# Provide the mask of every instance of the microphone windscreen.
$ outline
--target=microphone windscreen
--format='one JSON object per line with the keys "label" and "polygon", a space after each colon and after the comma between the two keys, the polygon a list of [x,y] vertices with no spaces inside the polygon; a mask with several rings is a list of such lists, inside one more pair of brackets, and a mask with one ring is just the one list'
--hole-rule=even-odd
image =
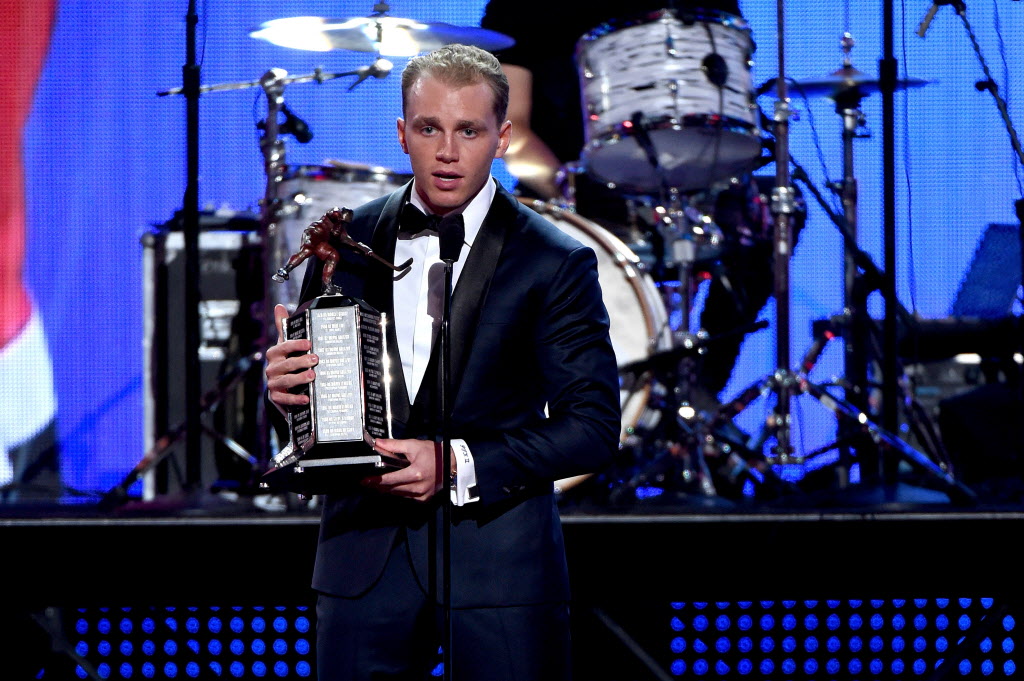
{"label": "microphone windscreen", "polygon": [[447,262],[458,262],[465,237],[465,232],[463,216],[459,213],[446,215],[439,223],[438,230],[440,242],[439,247],[440,260]]}

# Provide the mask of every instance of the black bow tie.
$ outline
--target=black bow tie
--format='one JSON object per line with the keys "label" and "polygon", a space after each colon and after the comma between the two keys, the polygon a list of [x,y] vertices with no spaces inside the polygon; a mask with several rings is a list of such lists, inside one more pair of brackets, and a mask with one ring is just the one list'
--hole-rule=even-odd
{"label": "black bow tie", "polygon": [[412,235],[416,235],[425,230],[429,230],[437,233],[442,217],[438,215],[427,215],[411,203],[406,203],[400,218],[400,224],[399,228],[400,232]]}
{"label": "black bow tie", "polygon": [[462,213],[450,214],[445,216],[435,215],[428,215],[412,204],[407,203],[401,210],[401,216],[398,221],[398,231],[414,236],[427,228],[435,233],[440,233],[440,227],[442,220],[447,224],[463,223]]}

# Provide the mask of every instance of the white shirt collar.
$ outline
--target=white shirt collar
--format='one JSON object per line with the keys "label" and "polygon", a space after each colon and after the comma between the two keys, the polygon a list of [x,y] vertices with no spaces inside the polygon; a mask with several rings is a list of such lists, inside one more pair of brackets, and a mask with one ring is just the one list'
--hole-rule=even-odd
{"label": "white shirt collar", "polygon": [[[472,246],[492,203],[493,199],[496,194],[496,183],[492,175],[489,180],[471,201],[467,207],[462,211],[464,220],[465,232],[465,244]],[[416,190],[415,178],[410,193],[410,202],[426,214],[431,213],[422,200]]]}

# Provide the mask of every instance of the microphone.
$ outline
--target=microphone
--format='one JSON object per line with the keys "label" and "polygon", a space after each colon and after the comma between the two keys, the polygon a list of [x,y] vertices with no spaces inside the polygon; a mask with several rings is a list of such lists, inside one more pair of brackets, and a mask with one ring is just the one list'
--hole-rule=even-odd
{"label": "microphone", "polygon": [[439,241],[439,255],[441,260],[446,263],[451,264],[459,260],[465,237],[464,217],[461,213],[444,216],[438,225]]}
{"label": "microphone", "polygon": [[652,141],[646,129],[644,122],[644,115],[642,111],[636,111],[631,115],[632,130],[633,134],[636,138],[638,144],[645,153],[649,162],[656,170],[660,169],[660,164]]}
{"label": "microphone", "polygon": [[285,117],[285,121],[279,128],[280,132],[292,134],[299,143],[307,143],[313,138],[313,134],[310,130],[306,122],[293,113],[286,105],[282,105],[282,112]]}
{"label": "microphone", "polygon": [[358,68],[355,72],[358,76],[357,80],[347,89],[350,91],[369,77],[380,79],[385,77],[389,74],[393,67],[392,62],[383,58],[379,58],[369,65]]}

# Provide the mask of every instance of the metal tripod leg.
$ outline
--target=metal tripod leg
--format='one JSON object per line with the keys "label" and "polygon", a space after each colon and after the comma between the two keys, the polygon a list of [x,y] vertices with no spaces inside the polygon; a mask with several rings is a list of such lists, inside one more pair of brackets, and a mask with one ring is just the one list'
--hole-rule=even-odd
{"label": "metal tripod leg", "polygon": [[[961,503],[975,503],[976,494],[957,480],[948,467],[937,463],[889,431],[874,423],[864,411],[851,402],[834,396],[823,387],[810,381],[806,374],[816,363],[828,339],[823,333],[815,341],[801,363],[802,371],[795,373],[780,370],[771,376],[763,377],[749,386],[734,400],[723,405],[714,415],[708,426],[712,430],[735,418],[758,397],[766,396],[779,389],[781,383],[792,395],[807,394],[854,429],[856,437],[868,437],[877,446],[897,453],[901,458],[929,475],[942,485],[952,500]],[[769,433],[773,432],[780,425],[769,419],[758,443],[751,449],[759,449]],[[817,451],[824,452],[842,443],[836,442]],[[804,457],[797,455],[794,460],[801,463]]]}
{"label": "metal tripod leg", "polygon": [[[143,475],[164,460],[170,452],[173,445],[186,436],[189,422],[183,421],[174,426],[158,439],[155,444],[120,482],[104,494],[99,503],[100,510],[110,510],[117,507],[126,500],[129,488]],[[216,406],[232,388],[238,384],[258,362],[263,362],[264,351],[257,351],[238,360],[233,369],[220,378],[217,386],[203,395],[198,403],[200,415]],[[244,448],[226,437],[218,434],[218,439],[236,454],[245,460],[251,462],[256,460]],[[200,431],[210,432],[206,427],[201,425]]]}
{"label": "metal tripod leg", "polygon": [[851,423],[858,424],[861,431],[870,437],[877,444],[888,448],[899,454],[908,462],[929,474],[944,485],[952,501],[974,503],[977,498],[974,492],[955,479],[951,474],[935,463],[929,458],[892,433],[870,420],[867,414],[852,404],[832,395],[821,387],[809,381],[803,374],[797,377],[800,392],[812,396],[820,403],[838,416],[847,418]]}

